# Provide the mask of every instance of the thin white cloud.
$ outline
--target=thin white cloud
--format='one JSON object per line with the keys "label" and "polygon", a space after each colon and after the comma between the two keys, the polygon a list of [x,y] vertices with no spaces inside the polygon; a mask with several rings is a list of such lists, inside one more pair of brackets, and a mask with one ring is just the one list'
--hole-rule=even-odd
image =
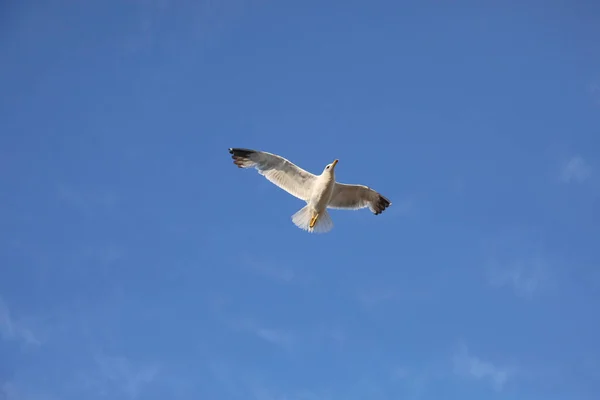
{"label": "thin white cloud", "polygon": [[261,262],[253,260],[249,260],[246,264],[243,264],[252,271],[269,279],[284,283],[290,283],[297,277],[293,269],[287,265],[281,264],[274,265],[273,263],[267,262]]}
{"label": "thin white cloud", "polygon": [[10,382],[5,382],[0,385],[0,398],[4,400],[19,400],[23,398],[18,390],[15,385]]}
{"label": "thin white cloud", "polygon": [[261,2],[242,0],[222,0],[218,1],[208,0],[186,0],[174,3],[167,0],[138,0],[133,3],[138,9],[132,19],[129,32],[125,32],[123,40],[123,48],[128,52],[133,54],[141,52],[151,51],[158,47],[171,46],[175,44],[174,36],[165,33],[163,23],[175,5],[179,9],[184,9],[185,18],[180,23],[178,28],[186,31],[188,37],[196,40],[200,50],[203,45],[209,45],[220,39],[222,33],[230,29],[245,12],[248,7],[257,7]]}
{"label": "thin white cloud", "polygon": [[343,348],[348,339],[346,332],[341,327],[331,326],[320,330],[316,330],[316,335],[318,340],[324,340],[331,345],[339,348]]}
{"label": "thin white cloud", "polygon": [[238,363],[229,363],[221,360],[209,363],[212,381],[220,385],[223,394],[228,398],[236,398],[253,400],[337,400],[346,397],[333,397],[326,393],[305,389],[284,390],[280,387],[279,382],[273,382],[265,371],[254,365],[250,366],[242,366]]}
{"label": "thin white cloud", "polygon": [[417,201],[412,197],[410,198],[402,198],[395,200],[397,201],[391,200],[394,204],[387,210],[386,210],[389,216],[409,216],[414,215],[417,211],[418,207],[417,206]]}
{"label": "thin white cloud", "polygon": [[580,155],[576,155],[569,160],[565,163],[563,165],[561,169],[559,179],[564,183],[582,183],[588,179],[589,179],[592,173],[592,170],[590,166]]}
{"label": "thin white cloud", "polygon": [[410,370],[408,367],[404,366],[397,366],[392,369],[391,374],[391,379],[395,381],[400,380],[404,380],[410,377]]}
{"label": "thin white cloud", "polygon": [[109,265],[124,258],[125,253],[124,249],[120,246],[113,244],[100,245],[92,244],[88,244],[81,248],[81,250],[76,255],[82,262],[93,261],[98,262],[105,265]]}
{"label": "thin white cloud", "polygon": [[56,194],[59,200],[87,215],[103,210],[110,210],[117,204],[118,198],[115,192],[109,189],[104,188],[82,189],[84,188],[61,184],[58,185]]}
{"label": "thin white cloud", "polygon": [[544,294],[549,294],[560,286],[564,284],[565,273],[564,262],[559,255],[549,252],[544,243],[544,233],[537,229],[532,229],[525,226],[517,226],[484,239],[486,258],[482,266],[482,273],[488,284],[499,289],[511,291],[517,296],[529,299]]}
{"label": "thin white cloud", "polygon": [[484,360],[474,355],[470,354],[466,346],[462,345],[454,355],[453,360],[453,370],[456,375],[473,380],[485,380],[489,381],[493,388],[497,391],[501,391],[510,380],[514,379],[517,374],[517,368],[510,366],[504,366],[498,365],[490,361]]}
{"label": "thin white cloud", "polygon": [[389,301],[395,298],[397,294],[396,290],[391,289],[387,288],[380,288],[363,289],[359,291],[358,295],[358,299],[361,304],[368,307],[372,306]]}
{"label": "thin white cloud", "polygon": [[534,257],[527,259],[519,259],[508,263],[502,264],[495,262],[489,263],[487,267],[487,277],[490,284],[496,287],[509,287],[519,296],[527,298],[532,298],[538,291],[550,288],[552,283],[551,269],[547,262],[541,257]]}
{"label": "thin white cloud", "polygon": [[157,365],[136,365],[127,358],[118,356],[114,357],[101,355],[95,358],[98,375],[96,379],[91,378],[88,383],[94,383],[101,386],[105,391],[107,386],[113,391],[126,394],[131,399],[137,399],[143,392],[146,386],[153,382],[159,373],[159,369]]}
{"label": "thin white cloud", "polygon": [[308,390],[294,391],[288,392],[264,385],[254,383],[250,389],[251,395],[248,397],[253,400],[332,400],[332,398],[328,395],[313,392]]}
{"label": "thin white cloud", "polygon": [[51,393],[31,387],[31,385],[20,384],[10,381],[0,382],[0,400],[58,400],[59,398]]}
{"label": "thin white cloud", "polygon": [[280,330],[256,327],[253,331],[258,337],[268,342],[284,347],[289,347],[293,340],[292,335],[286,332]]}
{"label": "thin white cloud", "polygon": [[588,88],[588,90],[592,97],[592,100],[598,105],[600,105],[600,80],[596,80],[596,81],[591,82]]}
{"label": "thin white cloud", "polygon": [[229,319],[229,325],[235,329],[250,333],[263,340],[274,345],[290,350],[294,342],[294,336],[289,332],[283,330],[265,327],[253,320],[248,318],[240,318],[236,319]]}
{"label": "thin white cloud", "polygon": [[26,344],[39,345],[41,344],[32,331],[28,328],[20,321],[15,319],[11,314],[10,310],[1,297],[0,298],[0,333],[5,340],[19,340],[25,342]]}
{"label": "thin white cloud", "polygon": [[410,366],[403,364],[397,365],[391,369],[389,377],[391,382],[400,390],[402,394],[401,398],[408,400],[419,400],[425,398],[429,398],[428,395],[429,388],[436,387],[438,382],[444,381],[450,375],[454,376],[452,370],[448,370],[447,360],[429,360],[431,361],[411,362]]}
{"label": "thin white cloud", "polygon": [[462,195],[464,192],[466,187],[466,183],[464,178],[462,177],[457,177],[450,181],[450,188],[453,193],[458,195]]}

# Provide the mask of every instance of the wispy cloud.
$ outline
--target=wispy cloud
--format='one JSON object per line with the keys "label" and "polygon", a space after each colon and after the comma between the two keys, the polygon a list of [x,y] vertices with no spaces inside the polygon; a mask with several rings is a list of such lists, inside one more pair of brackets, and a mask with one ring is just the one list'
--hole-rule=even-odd
{"label": "wispy cloud", "polygon": [[431,371],[427,369],[418,372],[416,369],[403,366],[398,366],[393,368],[390,376],[392,381],[397,384],[401,384],[404,389],[402,397],[408,400],[417,400],[422,398],[426,391],[427,385],[431,379]]}
{"label": "wispy cloud", "polygon": [[380,304],[385,302],[390,301],[396,297],[397,293],[394,289],[386,288],[378,287],[380,288],[363,289],[359,290],[358,297],[358,301],[364,306],[368,307]]}
{"label": "wispy cloud", "polygon": [[4,400],[18,400],[22,398],[18,390],[15,386],[15,385],[10,382],[5,382],[1,384],[0,385],[0,398]]}
{"label": "wispy cloud", "polygon": [[402,395],[397,397],[409,400],[419,400],[428,398],[432,398],[431,394],[436,392],[436,388],[441,383],[446,381],[455,379],[454,373],[452,369],[452,365],[448,365],[447,355],[441,358],[436,355],[434,359],[414,361],[408,363],[398,364],[390,370],[389,378],[394,387],[399,390]]}
{"label": "wispy cloud", "polygon": [[413,215],[418,211],[417,203],[416,199],[411,197],[407,198],[400,198],[395,200],[391,200],[393,204],[387,211],[389,216],[406,216]]}
{"label": "wispy cloud", "polygon": [[564,183],[582,183],[591,177],[592,171],[591,167],[580,155],[576,155],[562,165],[559,177],[560,181]]}
{"label": "wispy cloud", "polygon": [[278,330],[259,327],[254,327],[253,331],[258,337],[268,342],[284,347],[289,347],[293,340],[292,335],[286,332]]}
{"label": "wispy cloud", "polygon": [[328,347],[333,348],[343,349],[346,344],[348,340],[348,335],[342,327],[333,325],[331,323],[315,328],[312,332],[312,337],[315,342],[325,342]]}
{"label": "wispy cloud", "polygon": [[114,244],[108,244],[103,246],[95,245],[86,245],[81,251],[81,257],[85,258],[85,259],[97,261],[103,264],[109,264],[119,260],[123,257],[125,252],[123,248]]}
{"label": "wispy cloud", "polygon": [[272,381],[266,373],[257,366],[247,367],[243,367],[238,363],[227,363],[222,360],[209,363],[209,368],[211,372],[211,380],[221,386],[220,390],[223,394],[227,394],[226,398],[236,398],[252,400],[330,400],[344,398],[346,397],[333,397],[326,393],[305,389],[284,390],[278,383]]}
{"label": "wispy cloud", "polygon": [[430,279],[428,287],[421,287],[417,288],[407,285],[403,285],[394,287],[382,282],[359,288],[356,293],[356,299],[361,306],[368,309],[388,305],[401,306],[409,304],[415,305],[416,303],[430,300],[437,292],[437,287],[441,285],[439,281],[445,278],[441,276]]}
{"label": "wispy cloud", "polygon": [[275,264],[264,261],[260,262],[255,260],[250,259],[243,265],[253,272],[269,279],[284,283],[289,283],[297,278],[295,271],[289,266],[281,263]]}
{"label": "wispy cloud", "polygon": [[90,214],[97,211],[110,209],[114,207],[117,203],[118,198],[115,192],[109,189],[101,188],[85,189],[69,185],[61,184],[57,186],[56,193],[59,200],[72,207],[86,214]]}
{"label": "wispy cloud", "polygon": [[144,365],[136,364],[127,358],[120,356],[114,356],[98,355],[94,358],[95,366],[92,373],[80,375],[80,379],[88,390],[93,389],[108,394],[123,394],[133,400],[141,397],[147,385],[151,384],[156,378],[159,372],[159,367],[155,364]]}
{"label": "wispy cloud", "polygon": [[22,383],[18,384],[10,381],[4,382],[0,382],[0,400],[58,400],[62,398],[45,390],[41,390]]}
{"label": "wispy cloud", "polygon": [[548,292],[557,288],[561,281],[559,275],[563,274],[562,262],[559,256],[548,251],[544,243],[544,232],[524,226],[517,226],[488,238],[484,239],[486,259],[483,263],[482,271],[488,284],[497,288],[506,288],[511,290],[518,296],[530,299],[540,294]]}
{"label": "wispy cloud", "polygon": [[250,333],[267,342],[285,349],[291,349],[295,339],[293,334],[284,330],[266,327],[249,318],[241,318],[229,320],[229,324],[235,329]]}
{"label": "wispy cloud", "polygon": [[493,388],[497,391],[501,391],[508,382],[516,377],[518,373],[518,368],[511,366],[506,366],[498,365],[490,361],[484,360],[474,355],[470,354],[467,346],[461,345],[454,355],[453,360],[453,370],[456,375],[474,380],[486,380],[490,382]]}
{"label": "wispy cloud", "polygon": [[593,81],[592,81],[588,87],[588,91],[592,97],[592,100],[598,105],[600,105],[600,79],[597,80]]}
{"label": "wispy cloud", "polygon": [[38,346],[42,343],[37,339],[33,332],[20,321],[14,318],[11,314],[10,310],[1,297],[0,298],[0,332],[5,340],[19,340],[29,344]]}
{"label": "wispy cloud", "polygon": [[518,259],[508,263],[489,262],[487,266],[487,277],[490,284],[496,287],[510,287],[519,296],[527,298],[532,298],[536,292],[550,288],[552,284],[552,280],[551,269],[546,260],[539,256],[523,259]]}
{"label": "wispy cloud", "polygon": [[136,20],[132,21],[130,28],[131,30],[124,38],[124,46],[126,50],[132,53],[136,53],[144,50],[152,50],[155,44],[155,38],[153,33],[157,28],[158,16],[165,13],[168,6],[168,2],[164,0],[140,0],[132,3],[137,7]]}
{"label": "wispy cloud", "polygon": [[[202,44],[209,45],[220,38],[222,33],[230,29],[245,12],[247,7],[260,5],[260,2],[243,0],[223,0],[219,1],[207,0],[192,1],[184,0],[177,3],[177,8],[185,8],[185,17],[177,28],[185,30],[187,36],[197,40],[200,48]],[[156,47],[174,45],[176,41],[172,32],[165,33],[164,21],[172,11],[175,4],[166,0],[138,0],[134,3],[137,7],[136,14],[132,22],[130,31],[124,37],[123,44],[126,51],[134,54],[136,53],[154,50]]]}
{"label": "wispy cloud", "polygon": [[275,388],[264,385],[255,385],[250,390],[251,394],[249,399],[256,400],[332,400],[333,398],[327,394],[317,393],[308,390],[300,391],[292,391],[290,392],[279,390]]}

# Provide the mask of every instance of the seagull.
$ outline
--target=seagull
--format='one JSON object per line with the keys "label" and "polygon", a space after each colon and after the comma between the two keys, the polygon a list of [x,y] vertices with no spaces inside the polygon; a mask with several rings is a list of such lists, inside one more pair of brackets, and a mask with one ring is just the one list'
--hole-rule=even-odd
{"label": "seagull", "polygon": [[241,148],[228,148],[235,165],[241,168],[254,168],[269,181],[290,194],[306,202],[305,206],[291,216],[292,222],[299,228],[312,233],[327,233],[333,228],[333,222],[326,208],[355,210],[368,207],[375,215],[379,215],[392,204],[389,199],[367,186],[341,183],[335,181],[335,169],[339,160],[335,159],[332,163],[326,165],[320,175],[315,175],[303,169],[281,156],[263,151]]}

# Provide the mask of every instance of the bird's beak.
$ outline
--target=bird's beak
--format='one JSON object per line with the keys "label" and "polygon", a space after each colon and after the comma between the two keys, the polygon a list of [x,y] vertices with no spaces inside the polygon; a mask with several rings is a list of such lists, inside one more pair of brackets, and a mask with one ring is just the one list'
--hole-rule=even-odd
{"label": "bird's beak", "polygon": [[339,161],[338,159],[335,159],[332,164],[332,168],[333,166],[334,168]]}

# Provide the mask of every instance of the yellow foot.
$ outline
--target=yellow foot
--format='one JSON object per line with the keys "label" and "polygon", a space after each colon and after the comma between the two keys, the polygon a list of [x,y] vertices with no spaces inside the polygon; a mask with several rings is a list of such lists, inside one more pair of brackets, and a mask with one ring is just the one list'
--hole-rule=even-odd
{"label": "yellow foot", "polygon": [[312,218],[310,222],[310,228],[314,228],[315,225],[318,219],[319,215],[318,213],[316,214],[312,217]]}

